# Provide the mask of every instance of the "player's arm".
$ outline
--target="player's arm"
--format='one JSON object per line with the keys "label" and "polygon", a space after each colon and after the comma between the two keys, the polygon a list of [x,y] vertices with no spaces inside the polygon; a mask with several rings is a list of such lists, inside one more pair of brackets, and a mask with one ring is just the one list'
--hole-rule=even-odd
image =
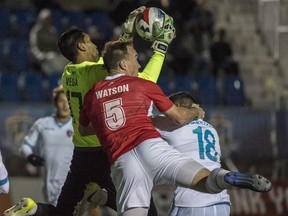
{"label": "player's arm", "polygon": [[147,93],[151,99],[154,103],[155,107],[162,113],[166,116],[173,122],[179,125],[184,125],[191,122],[191,121],[196,119],[199,118],[203,119],[205,115],[205,113],[202,108],[198,107],[193,107],[189,108],[183,107],[179,107],[173,104],[172,101],[167,98],[164,94],[160,87],[151,82],[146,81],[145,84],[145,88],[148,92]]}
{"label": "player's arm", "polygon": [[9,183],[8,174],[7,170],[2,161],[1,151],[0,154],[0,194],[3,193],[7,194],[9,191],[9,185],[10,185]]}
{"label": "player's arm", "polygon": [[165,57],[166,56],[162,53],[155,51],[154,53],[147,64],[145,68],[142,72],[138,74],[138,77],[148,80],[152,81],[152,82],[156,83],[159,77],[163,64]]}
{"label": "player's arm", "polygon": [[163,64],[167,50],[169,45],[176,36],[176,31],[173,22],[173,18],[167,15],[165,15],[165,19],[163,27],[159,27],[159,23],[155,22],[153,25],[153,34],[158,35],[153,43],[151,48],[154,50],[154,53],[150,59],[142,73],[139,73],[139,77],[149,80],[155,83],[156,83],[159,77]]}
{"label": "player's arm", "polygon": [[78,127],[79,134],[82,136],[85,136],[96,135],[96,133],[92,125],[90,124],[87,126],[80,125],[82,124],[80,123]]}
{"label": "player's arm", "polygon": [[39,128],[39,124],[41,120],[40,118],[39,120],[35,122],[33,126],[30,128],[29,132],[25,137],[20,149],[21,154],[26,158],[28,162],[35,166],[43,166],[45,162],[45,160],[41,157],[35,154],[34,155],[33,148],[37,145],[39,134],[40,136]]}
{"label": "player's arm", "polygon": [[200,118],[204,118],[205,113],[202,108],[189,108],[191,109],[184,107],[178,107],[174,105],[171,108],[164,112],[163,113],[173,122],[180,125],[184,125],[189,123],[194,120]]}
{"label": "player's arm", "polygon": [[97,135],[96,134],[96,133],[87,114],[87,111],[86,111],[90,103],[89,102],[89,95],[91,94],[91,90],[85,95],[84,99],[84,103],[82,108],[80,112],[79,120],[78,131],[81,136]]}
{"label": "player's arm", "polygon": [[[152,49],[154,50],[154,53],[150,59],[142,73],[139,73],[139,77],[156,83],[160,74],[167,50],[169,45],[175,37],[176,33],[175,28],[173,22],[173,18],[167,15],[166,14],[164,24],[162,28],[160,27],[158,21],[153,24],[153,34],[157,36],[155,40],[152,45]],[[121,41],[125,41],[132,40],[135,33],[135,20],[138,15],[143,12],[146,8],[145,6],[141,6],[130,13],[126,20],[123,24],[123,32],[119,39]]]}

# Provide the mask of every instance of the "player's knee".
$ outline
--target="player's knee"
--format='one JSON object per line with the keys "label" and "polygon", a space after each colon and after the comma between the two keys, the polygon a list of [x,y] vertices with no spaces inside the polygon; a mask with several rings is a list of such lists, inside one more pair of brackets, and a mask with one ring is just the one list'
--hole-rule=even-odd
{"label": "player's knee", "polygon": [[190,188],[194,187],[201,179],[207,177],[210,173],[210,171],[204,167],[204,166],[199,163],[195,161],[189,161],[189,162],[182,165],[181,166],[178,170],[177,174],[176,175],[176,184],[183,187]]}

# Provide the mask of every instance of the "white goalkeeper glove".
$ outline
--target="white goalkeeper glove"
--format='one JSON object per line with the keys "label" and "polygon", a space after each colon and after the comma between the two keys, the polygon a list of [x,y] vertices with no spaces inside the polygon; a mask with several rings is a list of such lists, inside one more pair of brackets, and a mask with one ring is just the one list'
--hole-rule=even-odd
{"label": "white goalkeeper glove", "polygon": [[155,22],[153,25],[153,36],[154,34],[156,38],[152,44],[151,48],[155,51],[162,52],[160,53],[166,54],[169,45],[176,36],[176,30],[173,23],[173,18],[167,15],[165,17],[164,24],[162,28],[159,26],[159,22]]}
{"label": "white goalkeeper glove", "polygon": [[137,16],[145,10],[147,8],[144,6],[142,6],[132,11],[129,15],[126,20],[123,24],[122,26],[123,30],[123,32],[120,37],[119,40],[122,41],[127,41],[132,39],[134,35],[135,31],[135,26],[134,24]]}

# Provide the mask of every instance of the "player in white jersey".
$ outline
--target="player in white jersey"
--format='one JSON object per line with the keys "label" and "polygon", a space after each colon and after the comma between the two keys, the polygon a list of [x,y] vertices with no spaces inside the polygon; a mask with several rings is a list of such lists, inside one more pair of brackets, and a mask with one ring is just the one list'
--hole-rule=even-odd
{"label": "player in white jersey", "polygon": [[[221,167],[220,160],[221,152],[218,133],[217,132],[212,125],[200,119],[195,120],[184,126],[177,128],[175,126],[169,119],[164,116],[157,116],[153,118],[153,123],[164,139],[172,146],[179,151],[192,158],[204,166],[211,171],[214,169]],[[170,216],[182,215],[189,216],[195,215],[200,216],[230,216],[230,200],[226,190],[216,194],[212,194],[202,193],[194,190],[181,187],[176,187],[174,194],[173,204]],[[177,106],[189,108],[193,106],[199,106],[188,92],[177,92],[169,97]]]}
{"label": "player in white jersey", "polygon": [[9,184],[8,173],[6,168],[4,164],[3,164],[1,152],[0,150],[0,194],[5,193],[6,195],[9,191]]}
{"label": "player in white jersey", "polygon": [[40,118],[36,121],[30,129],[28,134],[26,135],[23,143],[20,149],[21,153],[27,158],[29,162],[35,166],[44,166],[44,170],[45,182],[44,187],[45,191],[44,195],[47,202],[51,204],[56,205],[58,197],[67,175],[72,157],[74,146],[72,142],[73,129],[72,126],[72,120],[67,99],[62,87],[59,87],[53,90],[54,105],[56,109],[55,113],[53,115]]}

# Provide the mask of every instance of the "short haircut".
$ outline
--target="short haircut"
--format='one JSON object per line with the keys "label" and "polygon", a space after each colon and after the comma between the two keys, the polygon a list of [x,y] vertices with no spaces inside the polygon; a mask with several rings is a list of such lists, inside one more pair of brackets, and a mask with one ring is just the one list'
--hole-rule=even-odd
{"label": "short haircut", "polygon": [[169,95],[169,99],[177,106],[189,108],[196,102],[194,98],[189,92],[184,91],[180,91]]}
{"label": "short haircut", "polygon": [[69,60],[69,61],[74,62],[78,53],[77,44],[80,42],[84,42],[84,33],[82,30],[76,29],[72,29],[63,33],[59,38],[57,45],[59,49],[63,56]]}
{"label": "short haircut", "polygon": [[65,94],[64,90],[62,85],[59,86],[53,89],[53,96],[52,94],[53,98],[53,104],[56,105],[57,101],[58,101],[61,94]]}
{"label": "short haircut", "polygon": [[133,46],[133,45],[132,41],[124,41],[126,42],[118,41],[110,41],[112,42],[107,42],[104,47],[104,49],[102,53],[103,61],[104,61],[104,65],[108,72],[109,74],[111,69],[117,69],[120,61],[126,58],[128,53],[127,45],[128,46]]}

